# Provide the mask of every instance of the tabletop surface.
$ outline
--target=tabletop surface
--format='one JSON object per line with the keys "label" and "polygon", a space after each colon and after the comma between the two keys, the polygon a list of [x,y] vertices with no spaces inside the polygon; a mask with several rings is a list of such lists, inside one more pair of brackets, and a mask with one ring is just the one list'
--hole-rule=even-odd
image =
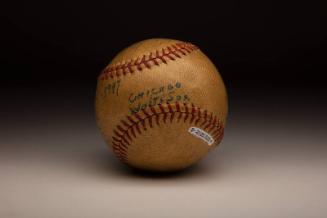
{"label": "tabletop surface", "polygon": [[225,137],[219,148],[214,150],[196,166],[182,172],[164,175],[153,174],[131,170],[119,162],[108,150],[97,128],[92,112],[82,113],[46,112],[36,111],[34,116],[17,115],[17,122],[2,123],[0,127],[0,194],[0,217],[31,217],[35,218],[56,217],[116,217],[233,217],[327,217],[326,204],[327,200],[326,145],[324,120],[302,120],[293,114],[291,117],[276,117],[264,115],[250,114],[243,116],[233,113],[229,118]]}

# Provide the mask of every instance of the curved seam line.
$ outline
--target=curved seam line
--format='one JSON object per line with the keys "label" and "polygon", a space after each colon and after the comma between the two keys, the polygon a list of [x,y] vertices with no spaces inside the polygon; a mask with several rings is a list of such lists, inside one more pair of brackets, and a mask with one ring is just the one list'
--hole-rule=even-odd
{"label": "curved seam line", "polygon": [[[141,57],[134,58],[128,61],[122,61],[119,63],[109,65],[101,72],[100,77],[101,80],[106,80],[110,78],[118,77],[118,79],[121,75],[125,76],[129,73],[132,74],[135,70],[140,71],[146,68],[151,69],[153,64],[158,66],[163,64],[162,63],[166,64],[168,60],[177,60],[174,58],[182,58],[182,55],[186,56],[186,54],[199,49],[198,47],[190,43],[182,42],[183,43],[178,43],[168,46],[164,48],[160,49],[162,51],[156,50],[154,53],[153,51],[146,55],[145,54]],[[169,57],[166,61],[165,57]],[[159,64],[159,60],[163,62]],[[181,55],[177,53],[178,51]]]}
{"label": "curved seam line", "polygon": [[[192,112],[189,111],[190,107],[184,103],[185,111],[180,111],[180,106],[178,102],[173,105],[177,105],[175,111],[171,108],[171,104],[167,103],[169,111],[165,111],[162,105],[157,105],[161,111],[157,112],[154,108],[154,106],[149,106],[152,114],[148,114],[148,112],[143,109],[142,111],[146,117],[143,118],[142,119],[138,113],[134,115],[137,120],[138,121],[134,121],[129,115],[127,118],[132,124],[128,125],[126,121],[121,119],[122,124],[126,126],[127,125],[127,129],[122,128],[119,124],[114,131],[115,136],[112,137],[113,149],[118,158],[123,161],[127,161],[127,151],[128,147],[133,140],[132,137],[136,138],[136,134],[134,129],[132,128],[136,127],[136,131],[142,136],[142,132],[139,126],[140,123],[143,127],[143,131],[147,131],[147,126],[144,120],[150,119],[149,124],[150,128],[153,128],[151,119],[155,116],[157,125],[160,126],[159,121],[159,116],[163,114],[164,115],[163,122],[166,123],[167,121],[167,114],[171,114],[180,113],[179,117],[177,118],[177,122],[179,122],[181,118],[182,114],[187,114],[183,122],[187,122],[189,115],[191,115],[190,125],[196,117],[195,124],[197,125],[201,118],[205,120],[199,125],[200,127],[204,126],[204,130],[209,129],[209,133],[213,131],[212,136],[217,144],[221,141],[224,133],[224,129],[221,121],[217,119],[216,114],[213,119],[213,114],[208,115],[207,111],[201,112],[201,108],[196,108],[192,103]],[[132,131],[132,136],[129,135],[129,131]],[[172,123],[174,116],[170,120]],[[123,132],[120,135],[118,131]],[[214,127],[217,129],[213,132]],[[125,138],[129,138],[129,141]],[[204,113],[204,115],[201,114]]]}

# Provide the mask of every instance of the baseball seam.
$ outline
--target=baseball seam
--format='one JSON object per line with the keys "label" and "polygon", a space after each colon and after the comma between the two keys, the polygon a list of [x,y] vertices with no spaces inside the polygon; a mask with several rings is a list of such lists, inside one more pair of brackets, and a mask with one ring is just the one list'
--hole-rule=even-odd
{"label": "baseball seam", "polygon": [[183,42],[177,43],[155,51],[148,54],[145,54],[141,57],[137,57],[136,59],[132,59],[127,61],[123,61],[119,63],[113,64],[108,66],[101,72],[100,77],[101,80],[105,80],[110,78],[112,79],[116,77],[118,78],[122,75],[124,76],[128,74],[132,74],[136,71],[141,71],[146,68],[149,69],[154,66],[158,66],[163,63],[167,65],[168,61],[174,61],[178,58],[181,58],[191,52],[198,49],[198,47],[190,43]]}
{"label": "baseball seam", "polygon": [[170,122],[177,121],[189,122],[191,124],[197,125],[211,134],[215,141],[215,145],[219,143],[223,137],[224,129],[222,122],[218,119],[216,115],[193,105],[194,104],[188,105],[190,104],[176,102],[172,104],[168,103],[165,104],[166,107],[162,104],[151,106],[136,113],[130,116],[126,116],[126,119],[121,120],[121,124],[118,124],[113,131],[112,142],[114,154],[125,163],[127,160],[127,156],[128,148],[136,137],[149,128],[154,128],[154,123],[158,126],[160,126],[160,122],[166,123],[168,118]]}

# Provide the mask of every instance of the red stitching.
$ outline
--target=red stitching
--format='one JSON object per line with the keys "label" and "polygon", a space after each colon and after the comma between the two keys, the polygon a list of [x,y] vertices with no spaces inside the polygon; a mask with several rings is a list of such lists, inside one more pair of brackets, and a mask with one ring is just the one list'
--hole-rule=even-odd
{"label": "red stitching", "polygon": [[195,114],[196,110],[194,106],[194,104],[192,104],[191,107],[192,107],[191,114],[190,124],[192,124],[195,118]]}
{"label": "red stitching", "polygon": [[191,43],[181,42],[161,49],[161,53],[157,50],[148,54],[144,54],[141,58],[139,57],[122,63],[118,63],[110,66],[108,66],[104,69],[100,75],[100,80],[105,80],[111,78],[123,76],[127,75],[128,73],[132,74],[135,70],[142,71],[144,68],[151,69],[152,66],[155,65],[159,66],[160,64],[159,59],[162,63],[167,64],[167,61],[173,61],[177,58],[182,58],[182,55],[186,56],[187,54],[199,48]]}
{"label": "red stitching", "polygon": [[[142,131],[147,131],[147,120],[150,128],[154,127],[152,119],[155,118],[157,126],[161,125],[160,124],[160,116],[163,115],[162,121],[166,123],[167,116],[171,115],[170,116],[170,122],[172,122],[177,112],[179,115],[177,119],[178,123],[182,116],[185,116],[183,120],[185,123],[190,117],[190,125],[196,118],[195,125],[202,119],[205,121],[199,126],[204,126],[214,139],[216,144],[220,142],[223,136],[224,132],[224,128],[222,123],[217,116],[212,113],[208,116],[207,110],[203,110],[199,108],[194,106],[193,104],[189,105],[185,103],[181,105],[177,102],[172,104],[168,103],[163,105],[159,104],[142,110],[132,116],[126,116],[126,119],[122,120],[120,125],[119,123],[113,131],[114,135],[112,138],[113,150],[117,157],[123,161],[127,161],[127,151],[128,147],[137,136],[135,129],[140,136]],[[168,110],[165,110],[164,105],[167,106]],[[140,129],[140,124],[144,128]]]}

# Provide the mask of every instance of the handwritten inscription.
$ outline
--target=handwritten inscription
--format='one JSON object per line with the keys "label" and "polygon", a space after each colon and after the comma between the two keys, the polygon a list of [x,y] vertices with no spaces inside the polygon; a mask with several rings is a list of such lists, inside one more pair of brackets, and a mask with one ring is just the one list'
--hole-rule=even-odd
{"label": "handwritten inscription", "polygon": [[190,101],[190,99],[188,95],[184,93],[182,89],[182,85],[179,81],[175,83],[169,83],[169,84],[144,90],[140,91],[141,92],[131,93],[129,96],[128,101],[130,105],[130,113],[133,114],[139,112],[139,111],[148,107],[163,103],[178,102],[186,102]]}
{"label": "handwritten inscription", "polygon": [[111,83],[106,84],[104,88],[104,97],[106,97],[110,95],[114,95],[118,96],[119,92],[120,85],[121,81],[120,80],[116,80],[118,81],[115,81]]}

